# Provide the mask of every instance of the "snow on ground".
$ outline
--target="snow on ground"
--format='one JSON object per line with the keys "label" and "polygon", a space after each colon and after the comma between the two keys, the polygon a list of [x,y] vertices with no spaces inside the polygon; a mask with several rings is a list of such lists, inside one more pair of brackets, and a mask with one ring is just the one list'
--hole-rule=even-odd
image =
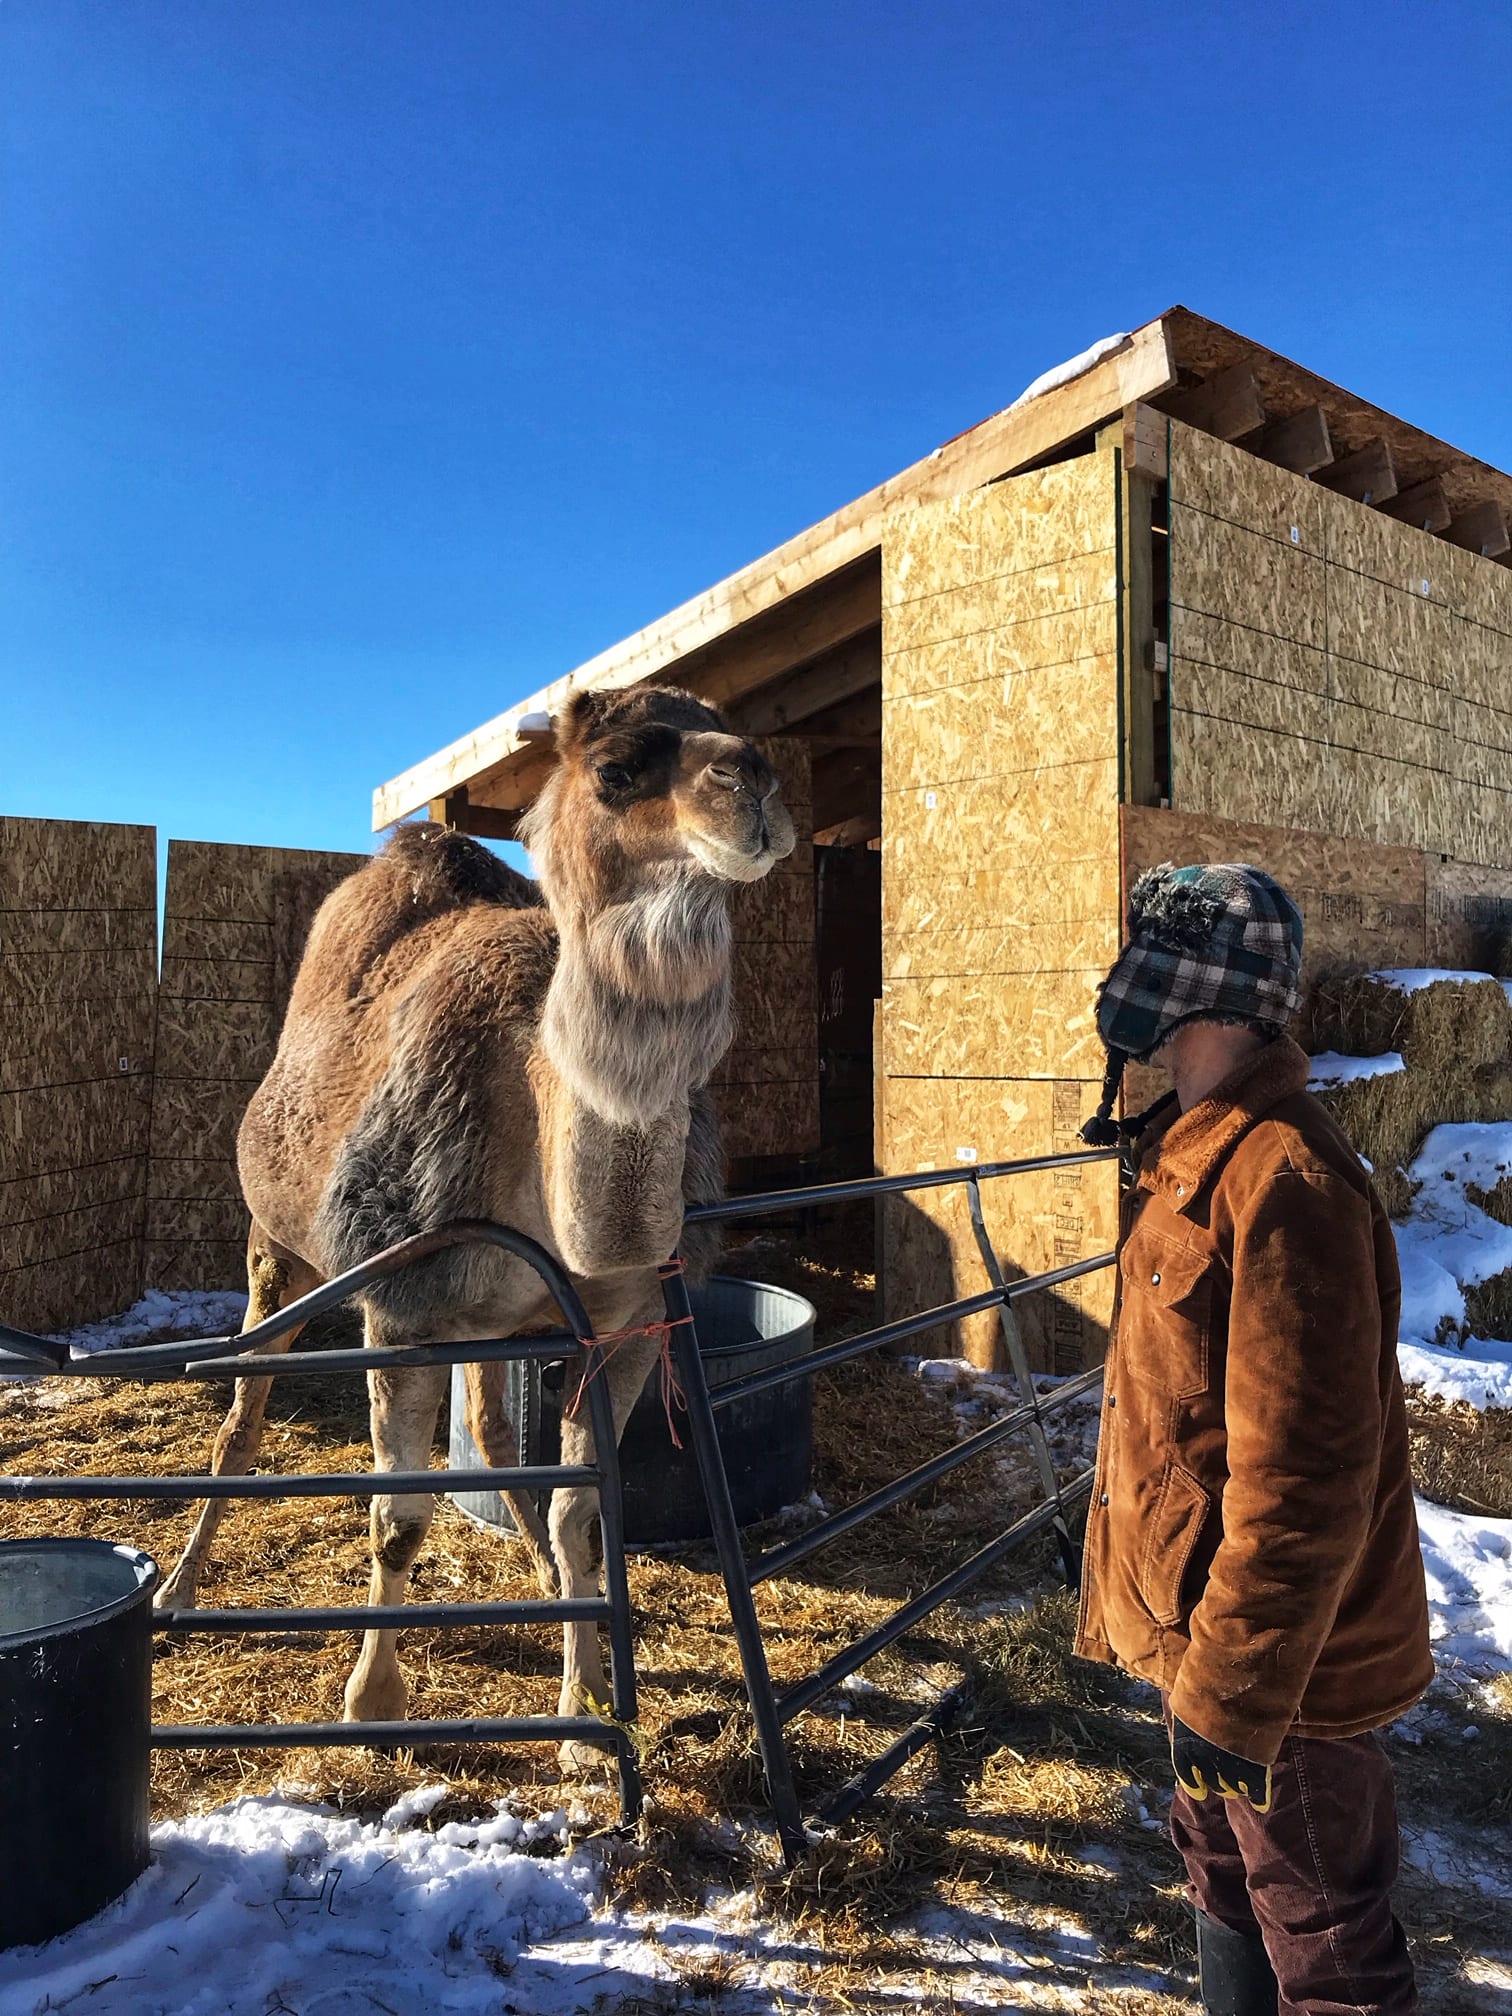
{"label": "snow on ground", "polygon": [[1417,1498],[1417,1513],[1428,1588],[1431,1633],[1438,1668],[1478,1679],[1512,1667],[1512,1520],[1465,1514]]}
{"label": "snow on ground", "polygon": [[1512,1123],[1476,1124],[1448,1124],[1432,1130],[1406,1173],[1416,1187],[1408,1215],[1395,1227],[1403,1290],[1399,1358],[1404,1378],[1445,1399],[1466,1401],[1474,1407],[1512,1406],[1512,1344],[1467,1335],[1465,1290],[1512,1266],[1512,1229],[1493,1218],[1466,1195],[1467,1185],[1489,1192],[1512,1171]]}
{"label": "snow on ground", "polygon": [[103,1350],[134,1347],[150,1341],[185,1338],[226,1336],[240,1331],[247,1306],[246,1294],[231,1291],[173,1292],[151,1289],[125,1313],[57,1334],[58,1340],[67,1343],[75,1355],[89,1355]]}
{"label": "snow on ground", "polygon": [[[562,1843],[566,1815],[524,1821],[502,1801],[493,1817],[426,1830],[424,1822],[447,1792],[439,1784],[405,1796],[380,1819],[364,1821],[301,1800],[294,1789],[154,1828],[152,1866],[126,1896],[83,1928],[47,1946],[0,1954],[0,2016],[242,2016],[353,2016],[485,2012],[500,2016],[605,2016],[631,1999],[676,1996],[679,1968],[734,1959],[742,1984],[719,2001],[728,2016],[767,2016],[802,2003],[801,1970],[827,1957],[801,1933],[784,1934],[756,1917],[750,1896],[711,1896],[700,1916],[652,1919],[603,1909],[595,1851]],[[1404,1283],[1401,1363],[1406,1378],[1475,1406],[1512,1405],[1512,1343],[1438,1341],[1464,1325],[1466,1287],[1512,1265],[1512,1234],[1465,1196],[1467,1184],[1490,1190],[1512,1170],[1512,1125],[1437,1128],[1408,1173],[1419,1188],[1398,1237]],[[1009,2011],[1072,2008],[1091,1978],[1102,1988],[1159,1990],[1169,1982],[1109,1965],[1088,1928],[1003,1895],[988,1908],[929,1910],[897,1929],[888,1987],[914,2006],[929,2006],[930,1983],[948,1977],[954,1997]],[[1419,1500],[1418,1510],[1440,1682],[1461,1693],[1512,1667],[1512,1521],[1473,1517]],[[76,1351],[107,1349],[164,1333],[222,1335],[240,1325],[244,1297],[150,1295],[123,1316],[68,1335]],[[1448,1890],[1479,1896],[1510,1894],[1502,1864],[1476,1843],[1409,1827],[1404,1844],[1408,1866]],[[950,1403],[964,1433],[975,1432],[1020,1404],[1016,1381],[953,1358],[916,1361],[917,1375]],[[1063,1474],[1092,1460],[1101,1398],[1094,1387],[1050,1421],[1051,1450]],[[1442,1733],[1437,1691],[1397,1727],[1404,1740]],[[1032,1457],[1021,1434],[996,1454],[1004,1474],[1032,1475]],[[1114,1879],[1105,1851],[1087,1848],[1087,1880]],[[1476,1979],[1499,1989],[1503,1962],[1488,1957]],[[1388,976],[1425,985],[1440,974]]]}
{"label": "snow on ground", "polygon": [[1328,1050],[1311,1056],[1310,1086],[1333,1085],[1401,1072],[1406,1068],[1401,1053],[1389,1052],[1374,1056],[1362,1057],[1348,1056]]}
{"label": "snow on ground", "polygon": [[[592,1861],[582,1853],[546,1859],[519,1851],[528,1837],[559,1833],[567,1816],[530,1828],[506,1811],[487,1822],[426,1832],[413,1825],[424,1800],[412,1795],[379,1821],[365,1822],[275,1796],[241,1799],[208,1814],[154,1828],[152,1865],[124,1897],[73,1934],[48,1944],[0,1953],[0,2009],[7,2016],[74,2010],[137,2016],[206,2016],[297,2009],[300,2016],[353,2016],[388,2009],[398,2016],[432,2016],[435,2011],[498,2016],[503,1983],[524,1948],[589,1918],[595,1879]],[[532,2001],[541,2014],[580,2006],[574,1997]]]}

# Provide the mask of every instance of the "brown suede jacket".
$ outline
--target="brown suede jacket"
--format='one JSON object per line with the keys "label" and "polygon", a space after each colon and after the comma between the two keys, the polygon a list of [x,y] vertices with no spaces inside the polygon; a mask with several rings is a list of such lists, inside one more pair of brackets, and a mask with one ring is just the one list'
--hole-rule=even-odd
{"label": "brown suede jacket", "polygon": [[1200,1104],[1147,1132],[1123,1210],[1118,1283],[1076,1646],[1082,1656],[1118,1664],[1170,1693],[1173,1713],[1204,1737],[1259,1764],[1273,1762],[1287,1733],[1338,1738],[1387,1724],[1420,1697],[1432,1676],[1425,1586],[1411,1488],[1404,1400],[1395,1353],[1401,1288],[1392,1231],[1359,1159],[1331,1117],[1307,1094],[1308,1058],[1284,1037],[1256,1054]]}

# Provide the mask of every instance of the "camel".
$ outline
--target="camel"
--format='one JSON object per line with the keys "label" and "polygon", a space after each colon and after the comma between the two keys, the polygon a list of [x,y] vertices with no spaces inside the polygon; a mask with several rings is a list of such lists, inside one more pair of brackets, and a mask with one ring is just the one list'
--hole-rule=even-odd
{"label": "camel", "polygon": [[[551,725],[559,762],[520,830],[539,874],[539,888],[468,837],[430,822],[400,827],[376,857],[334,891],[316,914],[274,1060],[247,1108],[237,1144],[241,1183],[250,1212],[248,1329],[324,1281],[410,1235],[459,1219],[491,1218],[531,1235],[572,1275],[596,1332],[620,1332],[662,1317],[659,1269],[678,1245],[685,1201],[718,1195],[721,1156],[707,1080],[731,1040],[729,892],[764,875],[795,843],[773,770],[759,751],[692,694],[665,688],[625,693],[581,692]],[[368,1346],[452,1342],[541,1331],[561,1320],[536,1273],[498,1248],[450,1248],[370,1287],[360,1298]],[[545,1523],[526,1494],[505,1494],[545,1590],[574,1598],[599,1591],[591,1550],[597,1493],[580,1486],[554,1491]],[[448,1370],[425,1368],[368,1374],[375,1469],[427,1468]],[[434,1498],[394,1494],[371,1499],[371,1605],[399,1604],[433,1517]],[[344,1695],[348,1721],[400,1719],[409,1698],[393,1630],[368,1630]],[[500,1363],[466,1368],[467,1423],[489,1467],[517,1461]],[[212,1453],[214,1473],[245,1474],[256,1461],[270,1380],[241,1378]],[[595,1625],[566,1623],[560,1714],[577,1716],[608,1698]],[[190,1608],[228,1500],[208,1500],[157,1602],[164,1611]],[[605,1366],[617,1436],[659,1356],[655,1332],[625,1338]],[[594,1462],[587,1410],[563,1423],[563,1463]],[[684,1252],[691,1273],[713,1261],[708,1233]],[[564,1767],[589,1769],[598,1752],[567,1744]]]}

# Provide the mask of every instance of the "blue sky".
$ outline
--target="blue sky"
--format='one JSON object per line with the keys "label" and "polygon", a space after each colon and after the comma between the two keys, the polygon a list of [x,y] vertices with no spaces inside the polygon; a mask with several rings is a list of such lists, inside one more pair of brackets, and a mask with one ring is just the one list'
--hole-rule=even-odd
{"label": "blue sky", "polygon": [[1056,360],[1183,300],[1504,468],[1512,466],[1512,10],[1496,7],[906,5],[541,5],[468,0],[4,0],[0,36],[0,812],[155,823],[163,835],[366,848],[372,787],[1001,406]]}

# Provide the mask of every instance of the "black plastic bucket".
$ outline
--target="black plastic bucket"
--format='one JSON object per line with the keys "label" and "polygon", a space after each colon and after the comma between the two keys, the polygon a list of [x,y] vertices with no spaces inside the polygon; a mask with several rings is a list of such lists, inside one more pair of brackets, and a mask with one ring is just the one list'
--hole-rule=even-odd
{"label": "black plastic bucket", "polygon": [[160,1571],[146,1554],[95,1539],[52,1538],[0,1542],[0,1948],[44,1942],[80,1924],[121,1894],[143,1872],[149,1858],[149,1773],[151,1738],[151,1598]]}
{"label": "black plastic bucket", "polygon": [[[796,1378],[715,1414],[737,1522],[753,1524],[807,1495],[812,1465],[812,1381]],[[620,1447],[627,1545],[648,1546],[707,1538],[711,1529],[686,1417],[673,1410],[682,1449],[672,1442],[658,1378],[653,1374],[630,1416]],[[808,1355],[813,1350],[815,1314],[812,1304],[785,1288],[717,1275],[690,1294],[707,1382],[711,1389]],[[517,1461],[541,1465],[558,1461],[564,1366],[527,1363],[508,1366],[507,1402],[515,1428]],[[463,1367],[453,1372],[449,1461],[454,1468],[477,1467],[482,1460],[466,1424]],[[513,1522],[498,1493],[451,1493],[458,1508],[484,1523],[513,1531]]]}

